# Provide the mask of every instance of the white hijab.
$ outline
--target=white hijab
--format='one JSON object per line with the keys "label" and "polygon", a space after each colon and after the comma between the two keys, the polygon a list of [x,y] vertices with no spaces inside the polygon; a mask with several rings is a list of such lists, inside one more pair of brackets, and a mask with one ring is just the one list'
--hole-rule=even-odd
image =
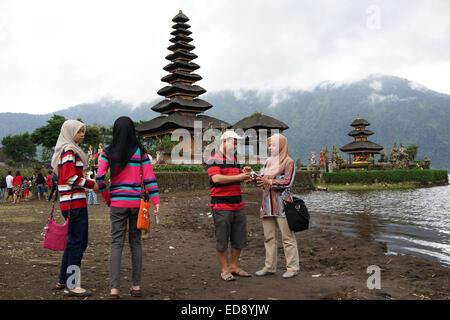
{"label": "white hijab", "polygon": [[79,121],[75,120],[66,120],[63,124],[57,141],[51,163],[54,172],[58,172],[58,167],[59,159],[61,154],[65,148],[73,150],[81,159],[84,165],[87,165],[87,160],[85,154],[79,146],[74,140],[75,136],[81,128],[85,126],[85,124]]}

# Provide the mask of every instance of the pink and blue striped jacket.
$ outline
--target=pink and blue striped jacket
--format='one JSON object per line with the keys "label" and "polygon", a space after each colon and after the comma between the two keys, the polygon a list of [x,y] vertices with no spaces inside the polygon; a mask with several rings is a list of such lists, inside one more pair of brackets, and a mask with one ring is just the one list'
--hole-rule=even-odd
{"label": "pink and blue striped jacket", "polygon": [[[106,179],[106,175],[109,168],[109,160],[107,155],[104,151],[100,157],[99,165],[96,180],[103,197],[104,201],[111,200],[111,206],[115,207],[136,208],[140,207],[141,184],[140,167],[140,150],[139,147],[130,159],[125,168],[118,174],[111,178],[109,190],[107,190]],[[158,187],[151,163],[151,157],[146,153],[142,158],[142,164],[143,180],[145,187],[149,194],[150,199],[153,205],[160,203]]]}

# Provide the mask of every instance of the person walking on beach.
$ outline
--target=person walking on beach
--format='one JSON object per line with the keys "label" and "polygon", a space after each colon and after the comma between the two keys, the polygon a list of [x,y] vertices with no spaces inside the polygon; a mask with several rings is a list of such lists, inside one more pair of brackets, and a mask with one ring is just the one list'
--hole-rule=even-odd
{"label": "person walking on beach", "polygon": [[[115,122],[113,128],[113,136],[112,143],[101,153],[96,179],[105,202],[110,208],[111,232],[110,271],[110,292],[109,299],[119,299],[121,257],[125,239],[128,221],[129,241],[131,250],[132,270],[132,286],[129,291],[132,297],[142,297],[141,282],[142,260],[141,230],[137,229],[137,220],[139,211],[142,182],[149,195],[150,199],[155,208],[154,215],[160,215],[160,203],[158,187],[151,163],[151,158],[137,138],[134,125],[130,117],[120,117]],[[110,170],[111,184],[108,192],[105,179],[108,169]]]}
{"label": "person walking on beach", "polygon": [[20,171],[17,171],[16,174],[13,179],[13,188],[14,198],[13,203],[19,203],[21,198],[23,194],[23,187],[24,179],[22,175],[21,176]]}
{"label": "person walking on beach", "polygon": [[12,172],[10,171],[8,171],[8,174],[5,179],[6,181],[7,192],[6,201],[11,197],[13,198],[13,179]]}
{"label": "person walking on beach", "polygon": [[[208,159],[206,166],[210,182],[211,207],[213,214],[216,242],[216,252],[221,268],[221,272],[220,276],[222,280],[229,281],[235,280],[235,276],[250,277],[251,275],[238,266],[239,258],[242,249],[246,247],[247,235],[247,220],[244,210],[244,204],[242,200],[241,182],[247,182],[251,181],[250,174],[251,168],[245,167],[243,172],[240,166],[235,155],[236,148],[238,140],[244,139],[232,131],[227,131],[221,136],[220,143],[220,149]],[[230,264],[228,264],[228,250],[229,242],[231,242],[231,251]]]}
{"label": "person walking on beach", "polygon": [[60,195],[60,208],[62,215],[66,220],[69,216],[69,221],[67,239],[67,245],[63,255],[60,269],[59,280],[56,286],[57,289],[64,289],[64,293],[69,296],[84,297],[92,295],[92,292],[82,288],[79,280],[77,287],[73,289],[68,288],[66,281],[72,275],[67,273],[68,267],[75,266],[81,267],[81,263],[84,251],[86,250],[88,242],[88,213],[86,199],[85,189],[91,189],[98,190],[97,182],[83,178],[83,167],[87,165],[86,155],[79,146],[85,138],[86,126],[82,122],[75,120],[66,120],[63,124],[57,141],[51,163],[54,172],[59,172],[58,188]]}
{"label": "person walking on beach", "polygon": [[37,192],[38,200],[41,200],[41,196],[42,196],[42,198],[45,193],[45,186],[46,180],[43,176],[41,172],[39,172],[36,178],[36,180],[35,182],[37,186]]}
{"label": "person walking on beach", "polygon": [[294,232],[289,228],[286,217],[283,201],[292,202],[292,197],[290,189],[294,179],[295,171],[295,165],[293,159],[289,156],[288,143],[286,138],[280,134],[276,134],[267,139],[268,149],[271,155],[266,161],[264,166],[256,178],[257,184],[263,188],[263,194],[260,215],[262,219],[264,232],[266,255],[264,268],[256,272],[257,276],[273,275],[276,271],[277,263],[277,226],[281,233],[283,247],[286,260],[287,271],[283,274],[283,278],[291,278],[297,275],[299,271],[299,258],[296,238]]}

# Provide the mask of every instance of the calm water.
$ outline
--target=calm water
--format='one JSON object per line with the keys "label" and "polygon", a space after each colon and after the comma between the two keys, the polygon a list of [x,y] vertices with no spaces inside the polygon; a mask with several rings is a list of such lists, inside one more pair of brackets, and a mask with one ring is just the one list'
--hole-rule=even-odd
{"label": "calm water", "polygon": [[339,230],[345,235],[357,236],[365,240],[379,241],[386,242],[389,251],[396,253],[404,253],[429,259],[450,266],[450,186],[404,190],[364,191],[340,191],[326,192],[318,191],[298,194],[305,202],[310,212],[312,225],[327,230]]}

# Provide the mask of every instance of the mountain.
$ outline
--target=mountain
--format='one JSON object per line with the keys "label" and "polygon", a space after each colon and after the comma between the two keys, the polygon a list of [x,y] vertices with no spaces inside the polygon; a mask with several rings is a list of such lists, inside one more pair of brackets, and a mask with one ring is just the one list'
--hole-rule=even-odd
{"label": "mountain", "polygon": [[[432,168],[450,168],[450,96],[430,90],[415,82],[398,77],[383,75],[373,75],[359,81],[344,83],[322,82],[310,91],[284,89],[286,90],[260,92],[255,90],[209,92],[201,97],[215,106],[205,113],[233,124],[256,111],[276,118],[286,123],[290,128],[284,132],[289,141],[290,151],[293,158],[301,157],[305,163],[313,150],[317,153],[327,144],[330,151],[332,145],[340,147],[353,140],[347,133],[352,130],[350,123],[359,115],[372,124],[367,128],[375,133],[370,140],[385,147],[389,155],[394,141],[401,142],[406,146],[413,144],[419,145],[418,158],[422,160],[427,154],[431,159]],[[143,103],[135,108],[121,101],[104,99],[96,103],[86,103],[55,112],[68,118],[80,118],[88,124],[111,125],[118,116],[127,115],[136,121],[149,120],[159,115],[150,109],[159,99]],[[27,131],[31,132],[36,128],[45,124],[52,114],[38,115],[7,113],[0,113],[0,139],[8,134],[15,134]]]}

